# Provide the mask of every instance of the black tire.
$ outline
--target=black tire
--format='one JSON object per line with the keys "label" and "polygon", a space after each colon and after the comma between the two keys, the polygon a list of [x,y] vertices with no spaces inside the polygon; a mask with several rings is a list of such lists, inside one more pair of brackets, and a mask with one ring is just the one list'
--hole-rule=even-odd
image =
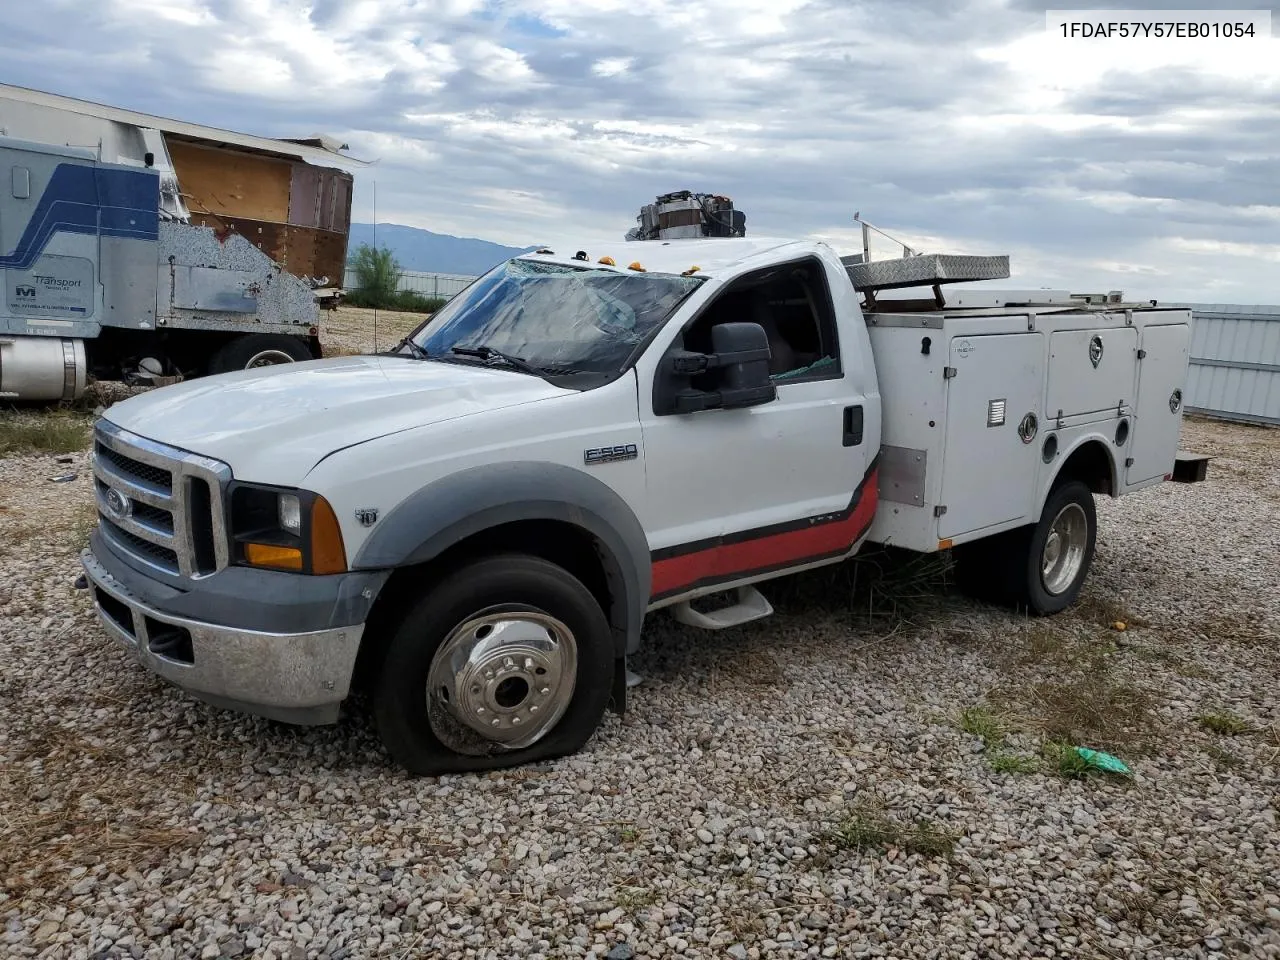
{"label": "black tire", "polygon": [[208,374],[216,374],[281,363],[306,361],[314,358],[308,345],[302,338],[280,334],[250,334],[229,341],[215,352],[208,364]]}
{"label": "black tire", "polygon": [[[507,554],[475,561],[452,573],[408,608],[394,629],[371,689],[374,719],[381,741],[393,760],[413,775],[492,770],[552,759],[576,752],[592,738],[610,699],[614,665],[613,635],[605,614],[588,588],[564,569],[536,556]],[[511,748],[491,744],[482,755],[460,752],[443,742],[432,727],[427,693],[428,677],[436,651],[455,628],[481,613],[522,610],[545,614],[567,626],[575,639],[577,666],[572,697],[559,720],[539,740],[524,748]]]}
{"label": "black tire", "polygon": [[[1047,499],[1039,523],[963,545],[955,550],[957,584],[961,590],[976,599],[1007,606],[1036,615],[1053,615],[1075,603],[1086,579],[1095,553],[1097,528],[1096,511],[1092,493],[1087,485],[1077,480],[1065,480],[1056,485]],[[1084,526],[1084,541],[1078,567],[1065,583],[1055,584],[1052,591],[1045,579],[1043,568],[1046,547],[1055,522],[1063,511],[1072,506],[1077,507]]]}

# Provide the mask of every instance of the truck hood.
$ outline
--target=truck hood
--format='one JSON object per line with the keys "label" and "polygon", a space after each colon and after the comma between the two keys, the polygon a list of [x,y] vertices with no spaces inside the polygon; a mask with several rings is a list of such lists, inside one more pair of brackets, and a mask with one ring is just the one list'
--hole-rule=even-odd
{"label": "truck hood", "polygon": [[323,458],[341,449],[404,430],[573,393],[532,376],[507,369],[396,357],[352,356],[233,372],[159,388],[112,405],[103,416],[111,422],[138,435],[226,462],[238,478],[282,484],[297,483]]}

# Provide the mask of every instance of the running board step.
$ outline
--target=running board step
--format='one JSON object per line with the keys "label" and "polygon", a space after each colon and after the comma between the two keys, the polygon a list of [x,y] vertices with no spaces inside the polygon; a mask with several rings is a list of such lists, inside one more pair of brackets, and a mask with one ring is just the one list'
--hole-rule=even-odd
{"label": "running board step", "polygon": [[755,587],[749,585],[737,588],[737,601],[734,605],[703,614],[693,608],[689,600],[672,606],[672,615],[679,622],[690,626],[711,630],[718,630],[741,625],[770,616],[774,611],[768,600]]}

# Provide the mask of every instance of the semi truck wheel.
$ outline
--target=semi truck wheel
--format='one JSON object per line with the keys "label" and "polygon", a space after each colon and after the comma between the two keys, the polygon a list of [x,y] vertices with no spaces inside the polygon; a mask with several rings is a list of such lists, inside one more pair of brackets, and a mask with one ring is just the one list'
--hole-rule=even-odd
{"label": "semi truck wheel", "polygon": [[508,554],[479,560],[456,570],[408,608],[395,629],[371,690],[374,719],[382,742],[393,759],[411,773],[420,775],[496,769],[564,756],[580,749],[596,730],[609,700],[613,670],[613,637],[600,604],[580,581],[558,566],[532,555]]}
{"label": "semi truck wheel", "polygon": [[214,374],[314,359],[308,345],[301,338],[280,334],[252,334],[239,337],[225,344],[215,352],[208,365],[208,373]]}
{"label": "semi truck wheel", "polygon": [[1039,615],[1053,615],[1076,602],[1092,562],[1096,544],[1096,512],[1092,492],[1084,482],[1069,480],[1061,483],[1049,493],[1039,523],[955,547],[957,586],[976,599],[1010,606]]}

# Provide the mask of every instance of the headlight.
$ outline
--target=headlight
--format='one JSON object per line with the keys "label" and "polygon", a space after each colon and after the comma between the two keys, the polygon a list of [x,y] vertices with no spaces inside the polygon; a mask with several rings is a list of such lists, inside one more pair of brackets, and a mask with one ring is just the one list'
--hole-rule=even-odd
{"label": "headlight", "polygon": [[301,506],[299,497],[294,494],[280,494],[278,498],[278,514],[280,526],[286,531],[296,535],[301,535]]}
{"label": "headlight", "polygon": [[345,572],[347,567],[342,534],[332,507],[322,496],[311,492],[238,483],[233,483],[230,492],[230,523],[233,560],[242,565],[319,575]]}

